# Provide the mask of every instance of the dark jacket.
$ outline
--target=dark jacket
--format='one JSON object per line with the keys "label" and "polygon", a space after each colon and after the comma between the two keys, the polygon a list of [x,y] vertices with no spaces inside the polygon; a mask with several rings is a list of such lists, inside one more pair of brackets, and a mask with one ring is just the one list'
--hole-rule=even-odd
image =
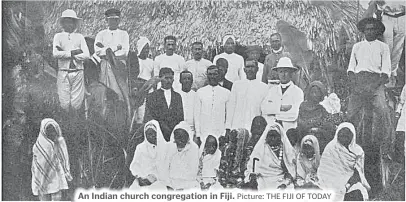
{"label": "dark jacket", "polygon": [[172,131],[177,124],[184,120],[183,108],[182,101],[180,94],[172,90],[171,91],[171,101],[170,106],[168,109],[164,94],[164,92],[161,88],[147,95],[146,104],[146,110],[144,119],[144,123],[145,123],[153,119],[158,121],[160,125],[163,134],[166,141],[170,141],[170,136]]}
{"label": "dark jacket", "polygon": [[224,79],[223,83],[224,84],[219,86],[223,86],[221,87],[228,89],[230,91],[231,91],[233,83],[230,81],[226,79]]}

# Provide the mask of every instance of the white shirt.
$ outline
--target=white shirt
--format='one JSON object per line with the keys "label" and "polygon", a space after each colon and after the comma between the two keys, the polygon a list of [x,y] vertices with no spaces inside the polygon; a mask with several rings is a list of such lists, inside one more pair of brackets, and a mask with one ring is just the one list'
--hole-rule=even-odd
{"label": "white shirt", "polygon": [[168,107],[168,109],[171,103],[171,89],[165,89],[161,88],[164,92],[165,99]]}
{"label": "white shirt", "polygon": [[[304,95],[302,90],[292,82],[287,89],[282,96],[282,89],[280,84],[269,89],[267,96],[264,99],[261,105],[261,111],[262,115],[266,115],[275,114],[277,119],[282,121],[291,122],[297,122],[299,111],[300,104],[304,101]],[[287,111],[280,111],[281,105],[292,105],[291,109]]]}
{"label": "white shirt", "polygon": [[[69,70],[71,59],[77,68],[75,69],[83,69],[83,61],[90,58],[89,51],[85,39],[82,34],[77,33],[73,33],[61,32],[63,33],[58,33],[54,36],[53,43],[53,57],[58,58],[58,66],[59,70]],[[71,55],[71,50],[82,49],[83,53],[73,56],[73,61]],[[55,47],[58,46],[64,50],[60,51]]]}
{"label": "white shirt", "polygon": [[258,61],[258,71],[256,75],[256,80],[261,81],[262,81],[262,77],[263,73],[264,65],[263,63],[259,63]]}
{"label": "white shirt", "polygon": [[179,93],[181,95],[182,99],[183,108],[184,114],[184,121],[185,121],[191,126],[193,126],[190,128],[194,129],[194,113],[195,103],[197,99],[197,94],[195,91],[191,90],[189,92],[185,92],[181,90]]}
{"label": "white shirt", "polygon": [[260,80],[239,80],[234,83],[232,88],[227,110],[227,121],[226,128],[232,129],[243,128],[250,130],[253,118],[257,116],[261,115],[261,104],[263,100],[267,94],[268,90],[268,86]]}
{"label": "white shirt", "polygon": [[204,142],[206,137],[211,134],[217,138],[225,134],[226,114],[226,108],[230,95],[230,91],[220,86],[212,86],[208,85],[203,87],[197,91],[197,99],[195,109],[195,118],[196,136],[201,138],[201,141]]}
{"label": "white shirt", "polygon": [[174,78],[173,87],[176,92],[182,91],[181,90],[181,85],[179,81],[180,73],[181,72],[186,69],[185,68],[185,61],[183,57],[174,53],[173,55],[169,56],[164,53],[156,57],[154,61],[154,75],[159,75],[159,72],[161,68],[166,67],[171,68],[174,72]]}
{"label": "white shirt", "polygon": [[370,72],[379,74],[382,73],[387,74],[389,78],[391,74],[391,64],[389,46],[383,42],[377,40],[369,42],[365,40],[355,44],[353,47],[349,64],[347,72],[351,72],[358,73],[362,71]]}
{"label": "white shirt", "polygon": [[[94,47],[96,55],[100,57],[101,56],[105,56],[106,54],[106,49],[111,47],[112,51],[114,51],[116,58],[125,63],[126,63],[127,56],[129,51],[129,36],[127,32],[119,29],[113,30],[106,29],[101,31],[96,35]],[[100,48],[96,45],[99,41],[105,47],[101,48]],[[121,50],[117,50],[117,48],[118,44],[119,45],[123,46]]]}
{"label": "white shirt", "polygon": [[144,60],[138,58],[139,64],[140,74],[139,72],[138,78],[145,79],[143,80],[147,80],[151,79],[154,74],[153,64],[153,60],[149,58],[147,58]]}
{"label": "white shirt", "polygon": [[207,68],[213,64],[210,61],[203,58],[202,59],[198,61],[194,59],[187,61],[185,65],[186,69],[192,73],[193,75],[193,84],[192,89],[197,90],[204,86],[207,79],[206,72],[207,74]]}
{"label": "white shirt", "polygon": [[227,60],[228,62],[228,70],[226,75],[225,76],[226,79],[232,82],[234,82],[241,79],[245,79],[246,77],[245,72],[243,71],[245,64],[244,66],[244,61],[243,57],[235,53],[230,54],[224,53],[215,56],[213,61],[214,65],[219,58],[223,58]]}

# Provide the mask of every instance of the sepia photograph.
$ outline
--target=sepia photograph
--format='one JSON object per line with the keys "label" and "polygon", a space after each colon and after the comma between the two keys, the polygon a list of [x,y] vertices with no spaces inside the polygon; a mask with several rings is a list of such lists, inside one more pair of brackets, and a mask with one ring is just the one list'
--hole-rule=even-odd
{"label": "sepia photograph", "polygon": [[[300,201],[294,193],[309,192],[309,200],[321,199],[333,201],[405,201],[405,138],[406,116],[405,57],[405,18],[406,2],[402,0],[217,0],[56,0],[46,1],[28,0],[10,1],[2,1],[2,180],[1,201],[73,201],[87,198],[76,190],[112,190],[108,192],[91,193],[91,199],[121,199],[112,192],[122,191],[127,200],[192,200],[215,199],[211,192],[220,191],[218,200],[274,200],[269,191],[285,193],[281,199],[294,199]],[[159,191],[163,195],[148,195],[149,191]],[[186,194],[174,197],[179,191]]]}

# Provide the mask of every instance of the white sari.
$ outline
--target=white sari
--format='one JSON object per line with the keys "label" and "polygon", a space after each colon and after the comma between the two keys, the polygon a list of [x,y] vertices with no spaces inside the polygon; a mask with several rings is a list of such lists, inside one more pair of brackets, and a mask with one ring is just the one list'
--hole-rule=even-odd
{"label": "white sari", "polygon": [[[161,131],[159,123],[155,120],[151,120],[145,124],[144,129],[144,141],[140,144],[136,148],[133,160],[130,166],[130,170],[133,176],[137,177],[146,178],[153,182],[147,189],[165,189],[166,187],[163,182],[164,177],[163,166],[164,159],[166,158],[166,154],[167,144],[165,140]],[[157,134],[157,145],[154,145],[148,142],[145,135],[146,130],[150,128],[155,130]],[[142,187],[139,186],[138,178],[137,180],[136,178],[130,188],[131,189],[147,188],[146,186]]]}
{"label": "white sari", "polygon": [[[354,126],[350,123],[346,122],[339,125],[336,131],[334,139],[327,145],[320,160],[320,165],[318,169],[319,184],[322,189],[334,191],[335,193],[334,201],[343,201],[345,195],[348,191],[346,189],[346,185],[348,181],[353,175],[356,168],[358,172],[361,180],[360,192],[364,195],[364,200],[368,198],[366,190],[370,188],[370,187],[364,175],[364,151],[360,146],[356,144],[356,134]],[[337,137],[339,131],[344,128],[348,128],[353,134],[353,139],[349,145],[348,149],[338,142]],[[357,183],[351,187],[356,187],[360,185]]]}
{"label": "white sari", "polygon": [[295,152],[288,139],[286,135],[284,130],[280,124],[276,123],[273,125],[268,125],[264,131],[258,142],[254,148],[252,153],[248,162],[247,169],[245,173],[245,180],[248,181],[251,173],[253,173],[253,162],[254,158],[258,158],[260,160],[256,162],[255,169],[255,173],[259,174],[257,179],[258,185],[258,190],[262,191],[263,190],[276,189],[280,185],[286,183],[286,182],[281,164],[281,160],[277,157],[265,140],[267,135],[270,130],[276,130],[281,136],[282,146],[283,152],[282,154],[284,163],[289,173],[292,177],[296,176],[295,164],[296,162]]}
{"label": "white sari", "polygon": [[198,181],[201,183],[208,184],[208,183],[212,184],[211,187],[212,188],[216,189],[222,186],[218,183],[217,175],[217,171],[219,170],[221,155],[221,153],[218,147],[219,147],[218,140],[215,136],[211,136],[215,138],[216,138],[217,144],[217,149],[214,154],[207,154],[203,155],[204,150],[207,139],[206,137],[206,140],[201,146],[199,150],[199,162]]}

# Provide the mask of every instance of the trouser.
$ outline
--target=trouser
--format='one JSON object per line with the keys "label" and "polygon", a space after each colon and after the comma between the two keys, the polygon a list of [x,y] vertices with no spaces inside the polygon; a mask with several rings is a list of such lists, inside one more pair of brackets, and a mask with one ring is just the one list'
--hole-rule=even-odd
{"label": "trouser", "polygon": [[370,185],[371,187],[370,194],[370,198],[374,198],[375,197],[377,193],[379,193],[382,188],[382,180],[380,168],[380,164],[383,162],[380,162],[380,149],[379,145],[369,145],[363,147],[365,154],[364,166],[365,172],[365,177]]}
{"label": "trouser", "polygon": [[41,195],[40,193],[39,197],[39,200],[42,201],[62,201],[62,191],[57,191],[59,192],[49,194]]}
{"label": "trouser", "polygon": [[404,46],[405,32],[405,20],[406,16],[403,16],[396,18],[385,15],[383,15],[382,20],[382,22],[385,26],[385,31],[383,35],[383,38],[384,42],[388,44],[391,55],[391,64],[392,76],[397,76],[397,73],[396,73]]}
{"label": "trouser", "polygon": [[76,110],[80,108],[84,99],[85,90],[83,69],[76,71],[58,71],[57,84],[57,88],[60,104],[63,110],[68,111],[70,107]]}

